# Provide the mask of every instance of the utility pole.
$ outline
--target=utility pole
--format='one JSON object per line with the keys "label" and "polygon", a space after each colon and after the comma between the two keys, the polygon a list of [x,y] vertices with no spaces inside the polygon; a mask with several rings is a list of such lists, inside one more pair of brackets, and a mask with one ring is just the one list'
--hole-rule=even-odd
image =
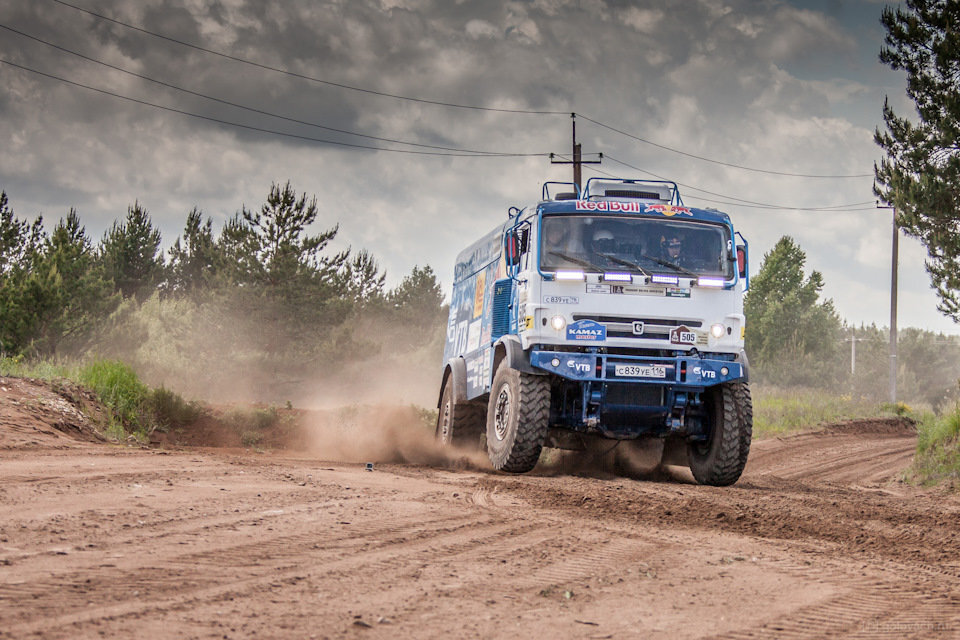
{"label": "utility pole", "polygon": [[893,212],[892,231],[891,284],[890,307],[890,336],[889,357],[890,361],[889,370],[889,384],[890,402],[894,405],[897,401],[897,305],[898,281],[898,244],[899,232],[896,208],[890,205],[882,206],[878,202],[876,207],[889,209]]}
{"label": "utility pole", "polygon": [[898,240],[899,232],[896,215],[896,208],[892,207],[893,214],[892,255],[891,290],[890,331],[890,402],[894,404],[897,402],[897,305],[898,281]]}
{"label": "utility pole", "polygon": [[575,114],[571,114],[572,120],[572,136],[573,170],[573,181],[578,187],[582,186],[582,145],[577,142],[576,133],[576,125]]}
{"label": "utility pole", "polygon": [[855,334],[852,334],[850,339],[851,345],[851,363],[850,370],[851,376],[855,376],[856,366],[856,340]]}
{"label": "utility pole", "polygon": [[578,190],[582,188],[582,164],[598,164],[602,163],[603,153],[598,153],[599,159],[591,161],[582,159],[582,145],[577,142],[576,129],[576,113],[571,113],[572,125],[572,161],[555,160],[553,152],[550,155],[552,164],[573,164],[573,181],[577,186]]}

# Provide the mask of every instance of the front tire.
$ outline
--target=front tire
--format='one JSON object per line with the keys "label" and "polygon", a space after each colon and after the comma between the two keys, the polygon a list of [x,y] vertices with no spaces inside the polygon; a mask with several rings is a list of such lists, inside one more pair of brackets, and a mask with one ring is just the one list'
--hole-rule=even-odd
{"label": "front tire", "polygon": [[699,484],[718,486],[730,486],[739,479],[746,464],[752,435],[752,403],[748,386],[744,383],[726,383],[711,388],[706,399],[706,405],[710,436],[706,442],[692,442],[688,444],[688,463],[694,477]]}
{"label": "front tire", "polygon": [[538,461],[547,435],[550,404],[550,382],[548,377],[524,373],[502,364],[498,368],[494,377],[488,404],[486,426],[488,454],[494,469],[514,473],[524,473],[533,469]]}

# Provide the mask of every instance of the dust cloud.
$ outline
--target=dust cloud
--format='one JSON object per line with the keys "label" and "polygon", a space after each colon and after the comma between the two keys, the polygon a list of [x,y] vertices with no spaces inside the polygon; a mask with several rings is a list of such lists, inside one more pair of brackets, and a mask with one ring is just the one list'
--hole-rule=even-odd
{"label": "dust cloud", "polygon": [[445,468],[484,470],[490,467],[485,454],[479,451],[442,446],[434,437],[434,428],[426,423],[424,412],[415,407],[390,405],[365,405],[345,407],[334,411],[313,412],[303,418],[303,440],[307,452],[328,461],[359,463],[403,463]]}

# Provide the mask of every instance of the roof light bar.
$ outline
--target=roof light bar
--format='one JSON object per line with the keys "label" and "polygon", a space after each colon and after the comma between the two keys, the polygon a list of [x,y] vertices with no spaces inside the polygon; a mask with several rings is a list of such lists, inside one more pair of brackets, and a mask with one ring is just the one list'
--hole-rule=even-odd
{"label": "roof light bar", "polygon": [[663,275],[657,274],[651,275],[651,282],[658,284],[670,284],[675,285],[679,284],[679,278],[676,276]]}
{"label": "roof light bar", "polygon": [[603,273],[603,280],[613,282],[632,282],[632,276],[630,273],[608,272]]}
{"label": "roof light bar", "polygon": [[725,280],[721,278],[699,277],[697,281],[698,286],[711,287],[722,287],[726,284]]}
{"label": "roof light bar", "polygon": [[583,271],[556,271],[555,276],[557,280],[583,281],[585,279],[585,275]]}

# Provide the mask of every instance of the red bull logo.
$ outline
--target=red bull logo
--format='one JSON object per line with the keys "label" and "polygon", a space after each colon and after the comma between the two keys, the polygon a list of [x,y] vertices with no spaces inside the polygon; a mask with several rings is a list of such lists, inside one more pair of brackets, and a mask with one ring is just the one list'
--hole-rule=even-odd
{"label": "red bull logo", "polygon": [[690,209],[686,207],[663,204],[647,204],[644,212],[654,212],[659,213],[665,216],[670,217],[677,215],[692,215]]}
{"label": "red bull logo", "polygon": [[576,209],[579,211],[592,211],[618,213],[639,213],[643,212],[643,203],[635,202],[603,201],[596,201],[576,200]]}

